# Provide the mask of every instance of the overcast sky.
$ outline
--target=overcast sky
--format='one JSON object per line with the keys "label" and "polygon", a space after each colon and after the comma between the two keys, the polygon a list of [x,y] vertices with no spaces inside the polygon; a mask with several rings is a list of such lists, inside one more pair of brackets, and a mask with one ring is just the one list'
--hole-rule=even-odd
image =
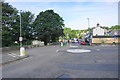
{"label": "overcast sky", "polygon": [[52,0],[52,2],[47,1],[45,2],[36,0],[36,1],[31,0],[27,1],[26,0],[22,1],[23,0],[17,1],[19,0],[14,1],[10,0],[7,0],[5,1],[10,3],[10,5],[11,5],[19,10],[27,11],[31,11],[31,12],[36,15],[35,16],[39,14],[42,11],[49,10],[47,9],[52,9],[57,13],[64,19],[65,27],[69,27],[73,29],[87,29],[88,27],[88,22],[87,18],[91,19],[90,20],[90,27],[95,27],[98,22],[99,22],[101,26],[108,26],[110,27],[118,24],[118,4],[117,0],[115,2],[115,0],[110,2],[107,0],[106,1],[106,2],[103,1],[99,2],[95,0],[89,1],[91,0],[84,1],[86,0],[79,1],[77,0],[73,1],[69,1],[69,2],[64,0],[64,1],[59,2]]}

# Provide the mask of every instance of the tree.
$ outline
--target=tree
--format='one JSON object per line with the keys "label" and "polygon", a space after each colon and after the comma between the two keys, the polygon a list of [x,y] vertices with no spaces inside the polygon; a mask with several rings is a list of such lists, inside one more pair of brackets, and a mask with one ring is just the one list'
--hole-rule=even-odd
{"label": "tree", "polygon": [[[11,5],[7,4],[9,3],[2,2],[2,45],[3,47],[7,47],[16,45],[19,45],[20,29],[20,16],[18,14],[18,10]],[[23,44],[31,44],[31,42],[33,39],[32,30],[33,32],[32,24],[34,16],[31,12],[27,11],[28,12],[21,12],[21,18],[22,28]],[[15,43],[16,40],[18,43],[18,44]]]}
{"label": "tree", "polygon": [[5,46],[12,46],[14,43],[16,39],[16,34],[14,33],[18,31],[15,30],[19,28],[18,27],[16,24],[17,18],[17,14],[18,12],[16,8],[14,8],[10,5],[8,3],[2,2],[2,44],[3,48]]}
{"label": "tree", "polygon": [[72,30],[71,33],[71,38],[77,38],[77,34],[79,34],[78,30]]}
{"label": "tree", "polygon": [[56,13],[52,10],[46,10],[44,13],[43,11],[38,14],[40,15],[37,15],[37,17],[34,22],[33,24],[35,31],[36,35],[37,35],[39,40],[44,41],[44,44],[47,45],[47,43],[51,41],[51,42],[55,42],[59,37],[59,36],[63,35],[63,29],[64,25],[63,22],[64,20],[59,16],[60,15]]}
{"label": "tree", "polygon": [[101,28],[105,29],[109,30],[109,27],[104,26],[104,27]]}
{"label": "tree", "polygon": [[93,28],[88,28],[87,31],[91,31],[92,29]]}
{"label": "tree", "polygon": [[109,29],[120,29],[120,25],[114,25],[116,26],[113,26]]}
{"label": "tree", "polygon": [[64,30],[64,35],[66,40],[67,38],[67,33],[69,38],[71,34],[71,28],[69,28],[65,27]]}
{"label": "tree", "polygon": [[34,13],[33,15],[30,11],[25,11],[21,12],[21,20],[22,34],[23,40],[23,44],[27,45],[31,44],[31,43],[34,38],[32,34],[33,32],[33,26],[32,25],[34,17]]}
{"label": "tree", "polygon": [[70,37],[73,38],[77,38],[76,34],[73,32],[71,32]]}

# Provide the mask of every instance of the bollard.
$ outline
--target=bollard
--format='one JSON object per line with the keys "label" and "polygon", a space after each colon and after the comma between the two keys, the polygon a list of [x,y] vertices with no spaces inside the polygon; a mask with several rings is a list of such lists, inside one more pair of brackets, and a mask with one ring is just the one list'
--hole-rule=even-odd
{"label": "bollard", "polygon": [[22,47],[20,49],[20,56],[25,56],[25,49],[26,48]]}
{"label": "bollard", "polygon": [[61,42],[61,46],[63,46],[63,42]]}

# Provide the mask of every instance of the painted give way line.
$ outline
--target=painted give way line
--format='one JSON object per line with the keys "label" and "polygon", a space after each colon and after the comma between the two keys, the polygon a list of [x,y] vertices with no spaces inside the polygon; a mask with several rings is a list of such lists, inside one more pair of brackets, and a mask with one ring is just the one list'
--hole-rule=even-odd
{"label": "painted give way line", "polygon": [[14,53],[10,53],[7,55],[14,57],[20,56]]}

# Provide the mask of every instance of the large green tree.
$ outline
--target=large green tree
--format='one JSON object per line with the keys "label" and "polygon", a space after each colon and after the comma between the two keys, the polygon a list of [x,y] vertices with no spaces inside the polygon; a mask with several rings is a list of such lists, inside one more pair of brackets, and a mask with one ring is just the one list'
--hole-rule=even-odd
{"label": "large green tree", "polygon": [[[17,45],[19,45],[20,29],[20,18],[18,10],[11,5],[8,4],[10,3],[2,2],[2,46],[5,47]],[[32,36],[33,30],[32,24],[34,16],[31,12],[27,11],[27,12],[22,11],[21,14],[21,23],[22,31],[23,43],[24,45],[29,44],[31,44],[31,42],[33,39],[33,34]],[[19,42],[16,44],[15,41]]]}
{"label": "large green tree", "polygon": [[34,13],[33,15],[30,11],[22,11],[21,14],[21,23],[22,31],[23,43],[24,45],[28,45],[31,44],[31,43],[34,38],[33,34],[32,36],[33,30],[33,26],[32,25],[34,17]]}
{"label": "large green tree", "polygon": [[114,25],[116,26],[113,26],[109,29],[120,29],[120,25]]}
{"label": "large green tree", "polygon": [[52,10],[48,10],[44,11],[43,13],[43,11],[38,14],[40,15],[37,15],[37,17],[34,22],[33,25],[36,32],[35,32],[39,40],[44,41],[44,44],[47,45],[47,43],[51,41],[52,42],[54,42],[59,39],[59,36],[63,35],[63,29],[64,25],[63,21],[65,21],[59,16],[60,15],[56,13]]}
{"label": "large green tree", "polygon": [[18,12],[16,8],[14,8],[10,5],[8,3],[2,2],[2,46],[4,47],[5,46],[9,46],[13,45],[15,41],[17,36],[16,35],[16,34],[18,27],[16,23],[17,19],[17,14]]}

